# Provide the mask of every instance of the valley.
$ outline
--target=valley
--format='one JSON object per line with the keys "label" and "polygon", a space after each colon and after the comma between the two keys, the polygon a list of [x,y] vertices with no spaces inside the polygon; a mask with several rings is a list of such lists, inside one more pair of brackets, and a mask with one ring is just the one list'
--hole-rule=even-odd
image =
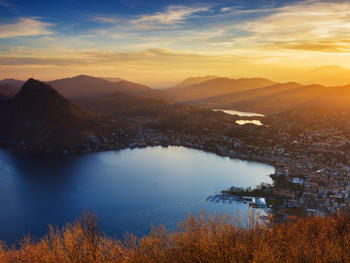
{"label": "valley", "polygon": [[[209,84],[216,79],[205,80],[203,93],[210,97],[202,101],[201,105],[191,102],[176,102],[179,97],[172,101],[167,98],[169,92],[174,93],[177,89],[162,90],[140,89],[142,96],[133,95],[138,85],[129,92],[113,91],[107,95],[97,95],[79,98],[74,98],[75,103],[64,98],[47,84],[31,79],[25,83],[20,92],[13,97],[1,101],[2,113],[2,121],[8,125],[1,133],[2,145],[22,151],[32,151],[71,154],[153,146],[180,146],[215,153],[221,156],[257,161],[269,164],[276,168],[273,177],[276,182],[281,178],[289,183],[275,189],[275,195],[285,199],[296,207],[304,207],[305,214],[330,214],[348,210],[350,203],[346,202],[350,179],[347,175],[350,168],[350,161],[347,157],[348,145],[350,141],[348,130],[348,117],[350,113],[344,107],[348,97],[336,95],[338,90],[346,90],[346,87],[302,86],[296,83],[274,84],[270,87],[253,88],[249,83],[263,86],[268,82],[256,83],[258,79],[239,81],[243,84],[248,81],[248,87],[237,88],[234,80],[231,88],[225,87],[227,93],[224,104],[237,94],[236,98],[231,105],[238,105],[236,109],[245,109],[259,114],[226,110],[212,111],[213,106],[221,105],[222,99],[209,99],[213,92],[205,93]],[[291,212],[286,203],[276,209],[282,217],[288,217]],[[328,98],[327,111],[319,109],[318,102]],[[200,89],[201,84],[196,83],[188,89]],[[157,94],[155,98],[144,96],[147,92]],[[253,124],[258,118],[264,125]],[[293,181],[302,181],[302,187],[295,187],[299,184]],[[18,118],[14,123],[9,120]],[[234,94],[231,90],[240,90]],[[255,116],[262,113],[266,116]],[[181,86],[179,90],[187,89]],[[70,86],[66,83],[68,91]],[[72,86],[76,85],[74,80]]]}

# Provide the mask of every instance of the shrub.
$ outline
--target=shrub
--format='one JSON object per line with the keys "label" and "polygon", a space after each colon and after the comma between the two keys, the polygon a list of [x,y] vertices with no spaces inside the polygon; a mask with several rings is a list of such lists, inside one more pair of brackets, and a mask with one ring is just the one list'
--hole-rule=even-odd
{"label": "shrub", "polygon": [[86,212],[80,219],[61,228],[50,227],[46,236],[35,243],[29,236],[22,240],[17,246],[7,247],[4,243],[0,243],[0,263],[24,262],[32,263],[41,262],[75,262],[97,262],[146,263],[167,262],[172,263],[189,262],[193,263],[218,262],[267,262],[271,263],[278,262],[316,262],[350,262],[350,216],[340,215],[325,218],[317,217],[302,219],[292,223],[285,223],[269,226],[260,223],[253,218],[245,228],[235,223],[232,217],[220,215],[212,216],[201,215],[188,217],[185,221],[179,223],[177,232],[168,233],[164,227],[154,228],[149,235],[139,238],[131,234],[125,236],[123,241],[110,238],[106,236],[99,230],[96,215]]}

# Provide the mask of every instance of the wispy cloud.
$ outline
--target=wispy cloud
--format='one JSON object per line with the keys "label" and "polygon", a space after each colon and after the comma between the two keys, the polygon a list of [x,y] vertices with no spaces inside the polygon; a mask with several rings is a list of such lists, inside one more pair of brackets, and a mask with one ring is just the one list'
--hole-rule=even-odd
{"label": "wispy cloud", "polygon": [[85,63],[88,63],[89,61],[85,59],[74,59],[66,57],[64,58],[59,58],[51,57],[47,58],[33,57],[21,57],[13,56],[15,57],[7,56],[0,56],[0,65],[9,66],[14,66],[35,65],[44,65],[65,66],[72,66],[81,65]]}
{"label": "wispy cloud", "polygon": [[54,33],[48,28],[53,24],[43,22],[39,20],[36,18],[20,18],[16,23],[0,25],[0,38],[7,38],[25,36],[47,35]]}
{"label": "wispy cloud", "polygon": [[0,0],[0,6],[5,7],[11,7],[12,5],[9,1],[5,0]]}
{"label": "wispy cloud", "polygon": [[340,39],[336,40],[318,40],[306,41],[308,40],[302,41],[294,41],[278,43],[278,42],[273,45],[276,47],[280,47],[293,50],[299,50],[316,51],[320,52],[341,53],[346,53],[350,52],[350,40],[343,40]]}
{"label": "wispy cloud", "polygon": [[[187,6],[172,5],[150,13],[137,14],[133,13],[96,14],[83,17],[81,25],[88,20],[88,25],[68,32],[66,29],[55,27],[61,34],[52,34],[53,25],[35,17],[17,19],[16,23],[0,25],[0,38],[41,35],[40,37],[18,38],[3,42],[0,48],[0,75],[11,71],[14,77],[19,72],[34,68],[42,71],[46,75],[55,75],[57,71],[64,75],[83,72],[102,75],[119,74],[125,78],[142,78],[156,80],[160,79],[181,78],[190,75],[206,74],[252,76],[273,76],[277,72],[284,75],[280,67],[292,68],[293,76],[302,67],[312,67],[320,65],[333,64],[350,67],[350,1],[304,0],[282,5],[254,6],[247,4],[237,5],[238,1],[219,2],[205,6],[194,6],[191,0]],[[71,21],[62,21],[60,25],[71,24]],[[0,4],[8,1],[0,0]]]}
{"label": "wispy cloud", "polygon": [[231,10],[231,8],[229,7],[224,7],[219,10],[222,12],[226,12]]}
{"label": "wispy cloud", "polygon": [[[26,72],[35,72],[39,76],[44,75],[50,78],[57,78],[58,73],[63,76],[80,74],[82,73],[103,76],[119,76],[123,78],[147,83],[177,81],[185,76],[194,75],[222,74],[231,74],[246,67],[247,60],[238,56],[233,56],[203,55],[190,52],[182,52],[166,49],[153,48],[134,52],[118,52],[94,51],[88,50],[84,51],[68,50],[63,50],[56,52],[48,50],[37,55],[31,52],[26,53],[25,51],[17,52],[10,56],[5,54],[0,54],[0,76],[11,76],[16,73],[17,78],[23,75],[23,78],[27,77]],[[238,62],[237,67],[232,65],[232,61]],[[21,75],[17,74],[22,71]]]}
{"label": "wispy cloud", "polygon": [[93,16],[92,15],[91,20],[94,21],[105,23],[111,23],[113,24],[118,22],[120,20],[118,19],[113,17],[105,16],[101,15],[103,16]]}
{"label": "wispy cloud", "polygon": [[[183,65],[187,64],[198,65],[198,63],[204,67],[206,67],[206,63],[210,63],[218,65],[226,64],[226,66],[230,64],[233,56],[218,56],[204,55],[188,52],[178,52],[173,50],[157,48],[153,48],[132,52],[108,52],[85,50],[86,51],[66,50],[61,50],[60,55],[58,56],[51,52],[36,55],[32,52],[27,52],[23,51],[15,52],[15,55],[8,55],[0,54],[0,65],[7,66],[24,66],[28,65],[37,66],[51,65],[60,67],[82,65],[95,66],[93,65],[106,66],[112,66],[121,65],[126,66],[131,64],[140,65],[168,67],[176,67],[179,63]],[[244,58],[240,58],[241,63]],[[236,60],[239,57],[235,56]]]}
{"label": "wispy cloud", "polygon": [[172,25],[184,22],[188,18],[192,15],[204,11],[208,11],[209,7],[199,7],[177,6],[170,6],[163,12],[158,12],[154,14],[148,15],[144,15],[132,21],[132,23],[138,27],[143,29],[147,29],[156,28],[163,25]]}
{"label": "wispy cloud", "polygon": [[240,39],[251,45],[257,45],[285,48],[289,49],[328,52],[348,52],[350,49],[350,44],[348,40],[350,35],[350,2],[334,2],[314,1],[307,1],[277,9],[273,14],[235,26],[241,30],[251,33],[248,37]]}
{"label": "wispy cloud", "polygon": [[7,11],[7,12],[12,13],[18,13],[18,9],[16,5],[13,3],[7,0],[0,0],[0,7]]}

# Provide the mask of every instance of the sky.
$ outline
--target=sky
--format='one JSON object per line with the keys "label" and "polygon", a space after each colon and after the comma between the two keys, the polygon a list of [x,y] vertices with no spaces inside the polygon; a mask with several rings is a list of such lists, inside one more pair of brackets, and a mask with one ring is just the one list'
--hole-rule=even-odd
{"label": "sky", "polygon": [[350,1],[331,1],[309,0],[304,1],[282,0],[220,0],[216,1],[114,0],[63,0],[59,1],[23,0],[0,0],[0,78],[26,79],[32,76],[42,80],[49,80],[83,74],[105,77],[117,77],[158,87],[170,85],[187,77],[213,75],[237,78],[242,77],[264,77],[279,81],[302,80],[302,76],[307,72],[326,65],[333,65],[350,69]]}

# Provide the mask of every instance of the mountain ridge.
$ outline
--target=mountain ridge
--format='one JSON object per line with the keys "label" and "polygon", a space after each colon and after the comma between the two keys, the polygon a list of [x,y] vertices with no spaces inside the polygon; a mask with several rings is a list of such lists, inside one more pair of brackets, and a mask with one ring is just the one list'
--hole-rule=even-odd
{"label": "mountain ridge", "polygon": [[267,95],[271,95],[280,91],[286,90],[302,86],[302,84],[294,82],[289,82],[285,83],[280,83],[265,87],[240,91],[212,97],[207,98],[200,100],[192,101],[188,103],[195,105],[202,105],[214,107],[219,108],[225,108],[230,107],[234,103],[246,99],[250,99],[258,96]]}
{"label": "mountain ridge", "polygon": [[269,86],[277,83],[268,79],[258,78],[244,78],[240,79],[220,78],[209,80],[202,83],[193,85],[181,88],[164,90],[162,91],[164,98],[170,101],[175,102],[184,102],[201,99],[208,97],[216,96],[236,92],[234,91],[246,90],[260,87]]}
{"label": "mountain ridge", "polygon": [[82,97],[93,97],[106,95],[117,91],[126,93],[127,94],[134,94],[138,92],[143,92],[152,90],[148,86],[123,80],[116,83],[100,78],[90,76],[86,75],[79,75],[69,78],[59,79],[47,82],[49,84],[60,92],[64,96],[72,99]]}
{"label": "mountain ridge", "polygon": [[217,76],[199,76],[197,77],[191,77],[187,78],[175,85],[168,88],[169,89],[173,89],[182,88],[198,84],[202,83],[206,81],[218,78],[221,78]]}

